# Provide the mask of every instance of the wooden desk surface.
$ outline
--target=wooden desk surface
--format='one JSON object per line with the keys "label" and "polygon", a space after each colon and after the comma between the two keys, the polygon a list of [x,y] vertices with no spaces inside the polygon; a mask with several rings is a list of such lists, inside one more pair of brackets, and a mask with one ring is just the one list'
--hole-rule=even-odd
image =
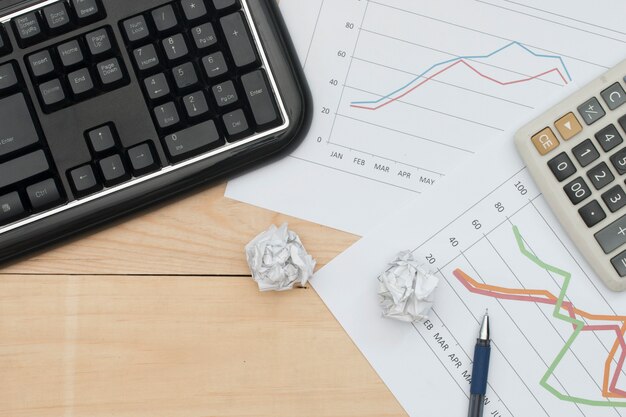
{"label": "wooden desk surface", "polygon": [[269,224],[287,222],[300,234],[309,252],[323,265],[356,240],[354,236],[225,199],[223,185],[184,198],[0,269],[0,417],[96,417],[319,416],[401,416],[405,413],[312,288],[277,294],[259,292],[250,278],[242,247]]}

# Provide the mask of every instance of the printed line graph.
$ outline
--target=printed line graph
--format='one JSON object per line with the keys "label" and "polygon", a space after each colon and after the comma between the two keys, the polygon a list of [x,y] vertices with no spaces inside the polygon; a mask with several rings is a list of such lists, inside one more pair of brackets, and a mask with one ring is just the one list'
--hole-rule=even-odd
{"label": "printed line graph", "polygon": [[[376,100],[360,101],[355,101],[351,102],[351,107],[368,110],[377,110],[390,104],[406,96],[445,72],[461,64],[468,68],[480,77],[500,85],[505,86],[527,82],[540,78],[552,73],[557,73],[565,85],[572,81],[570,73],[562,57],[555,55],[550,55],[537,53],[519,42],[514,41],[486,55],[473,55],[463,56],[447,60],[434,64],[405,85]],[[554,67],[538,74],[518,79],[506,81],[502,81],[483,73],[468,61],[484,59],[490,58],[514,46],[519,47],[533,56],[553,60],[559,60],[561,68]],[[444,68],[427,77],[430,72],[444,65]],[[416,83],[423,78],[425,78],[422,82]],[[401,92],[408,88],[408,91]]]}
{"label": "printed line graph", "polygon": [[[540,259],[526,247],[524,240],[518,228],[514,225],[513,232],[521,254],[533,263],[546,270],[563,278],[563,283],[561,291],[558,297],[546,290],[526,289],[516,289],[487,284],[481,284],[460,269],[453,270],[454,275],[471,293],[502,299],[546,304],[555,306],[553,316],[572,325],[574,331],[554,360],[540,382],[542,386],[561,400],[593,406],[626,407],[626,402],[601,401],[571,396],[563,393],[548,382],[580,333],[587,331],[594,332],[607,331],[616,334],[616,339],[605,362],[603,382],[602,386],[603,396],[607,398],[626,398],[626,391],[617,388],[618,379],[623,370],[624,362],[626,358],[626,343],[624,336],[626,329],[626,316],[616,316],[592,314],[574,307],[572,303],[564,300],[571,282],[572,274],[554,266],[548,264]],[[617,321],[622,323],[621,327],[617,325],[590,325],[577,318],[578,316],[591,320]],[[610,370],[618,348],[621,348],[621,354],[609,383]],[[561,308],[568,312],[567,316],[560,313]]]}

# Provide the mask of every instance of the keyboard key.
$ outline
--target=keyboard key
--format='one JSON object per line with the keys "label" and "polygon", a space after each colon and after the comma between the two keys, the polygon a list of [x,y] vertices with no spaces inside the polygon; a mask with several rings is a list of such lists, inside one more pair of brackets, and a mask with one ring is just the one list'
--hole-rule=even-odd
{"label": "keyboard key", "polygon": [[204,114],[209,111],[209,107],[204,94],[201,90],[194,93],[183,97],[183,101],[188,117],[193,118]]}
{"label": "keyboard key", "polygon": [[559,146],[559,142],[553,132],[550,128],[545,128],[545,129],[533,136],[531,139],[535,147],[540,154],[541,155],[545,155],[547,154]]}
{"label": "keyboard key", "polygon": [[84,61],[84,57],[80,45],[77,40],[73,40],[60,45],[57,47],[57,51],[61,59],[61,61],[64,67],[71,67]]}
{"label": "keyboard key", "polygon": [[167,38],[162,41],[162,45],[165,51],[167,58],[172,61],[182,58],[188,55],[189,51],[186,43],[184,38],[182,34],[178,34]]}
{"label": "keyboard key", "polygon": [[153,44],[149,44],[142,47],[138,48],[133,51],[135,62],[139,71],[145,71],[158,66],[160,62],[155,48]]}
{"label": "keyboard key", "polygon": [[611,124],[600,131],[595,135],[596,139],[605,152],[609,152],[618,146],[623,142],[623,138],[617,130],[615,126]]}
{"label": "keyboard key", "polygon": [[0,100],[0,157],[22,149],[35,143],[39,142],[39,136],[34,126],[33,120],[22,92],[14,95]]}
{"label": "keyboard key", "polygon": [[178,161],[194,155],[203,150],[219,146],[222,142],[214,122],[210,120],[168,136],[164,139],[168,152],[174,161]]}
{"label": "keyboard key", "polygon": [[616,185],[603,194],[602,198],[609,209],[613,213],[617,212],[626,205],[626,194],[623,189],[620,185]]}
{"label": "keyboard key", "polygon": [[18,193],[17,192],[14,192],[1,196],[0,197],[0,225],[5,225],[17,220],[25,215],[25,211],[22,202]]}
{"label": "keyboard key", "polygon": [[216,102],[219,107],[224,107],[236,103],[238,100],[238,96],[234,85],[232,81],[226,81],[226,82],[216,85],[212,88],[213,95]]}
{"label": "keyboard key", "polygon": [[18,79],[15,67],[12,63],[8,63],[0,66],[0,94],[6,93],[6,92],[11,90],[18,85]]}
{"label": "keyboard key", "polygon": [[586,225],[590,228],[596,225],[606,218],[606,214],[599,203],[595,199],[593,201],[587,204],[580,209],[579,208],[579,213]]}
{"label": "keyboard key", "polygon": [[626,174],[626,148],[624,148],[612,155],[610,159],[612,164],[620,176],[621,175]]}
{"label": "keyboard key", "polygon": [[597,99],[593,97],[578,107],[578,111],[587,125],[591,125],[599,120],[604,117],[606,113]]}
{"label": "keyboard key", "polygon": [[104,16],[104,12],[102,11],[98,1],[96,0],[72,0],[72,3],[75,15],[81,24],[86,24],[86,23],[98,20]]}
{"label": "keyboard key", "polygon": [[249,125],[244,112],[240,109],[234,111],[224,115],[222,119],[227,131],[229,138],[237,138],[249,131]]}
{"label": "keyboard key", "polygon": [[143,15],[139,15],[124,21],[122,25],[123,25],[126,37],[129,42],[136,42],[144,39],[150,36],[150,29]]}
{"label": "keyboard key", "polygon": [[44,103],[44,105],[50,107],[60,105],[66,101],[66,95],[60,80],[58,79],[54,79],[50,81],[39,85],[39,89],[40,95]]}
{"label": "keyboard key", "polygon": [[212,0],[213,5],[215,9],[219,11],[233,7],[238,4],[236,0]]}
{"label": "keyboard key", "polygon": [[39,20],[38,13],[34,12],[31,12],[13,19],[16,36],[23,47],[36,43],[42,36],[42,30],[41,23]]}
{"label": "keyboard key", "polygon": [[55,68],[52,58],[48,50],[44,50],[37,53],[28,56],[28,61],[32,74],[36,77],[40,77],[54,72]]}
{"label": "keyboard key", "polygon": [[103,28],[85,35],[85,39],[87,43],[90,52],[92,56],[101,55],[112,51],[112,45],[109,33],[105,28]]}
{"label": "keyboard key", "polygon": [[582,131],[582,127],[580,123],[574,114],[575,113],[570,113],[555,122],[555,126],[564,140],[568,140],[572,138],[578,134]]}
{"label": "keyboard key", "polygon": [[201,49],[213,46],[217,43],[217,38],[213,27],[211,23],[205,23],[205,24],[195,27],[191,30],[191,34],[195,42],[196,48],[200,50]]}
{"label": "keyboard key", "polygon": [[152,11],[152,17],[154,21],[156,27],[159,32],[163,32],[173,28],[177,26],[178,22],[173,9],[171,5],[167,5]]}
{"label": "keyboard key", "polygon": [[619,83],[616,83],[602,92],[601,95],[610,110],[614,110],[626,103],[626,93]]}
{"label": "keyboard key", "polygon": [[180,3],[182,9],[187,20],[191,21],[197,19],[206,15],[207,11],[205,4],[202,0],[181,0]]}
{"label": "keyboard key", "polygon": [[243,67],[255,63],[257,60],[256,50],[252,43],[251,37],[246,24],[243,19],[242,14],[238,12],[224,17],[220,19],[220,23],[234,61],[237,67]]}
{"label": "keyboard key", "polygon": [[170,92],[170,88],[166,78],[164,74],[160,73],[145,79],[144,82],[145,87],[151,100],[155,100],[168,95]]}
{"label": "keyboard key", "polygon": [[[257,70],[241,77],[241,80],[245,94],[254,117],[255,121],[258,126],[266,126],[277,122],[281,119],[278,114],[272,93],[267,83],[263,70]],[[552,135],[557,144],[558,140]]]}
{"label": "keyboard key", "polygon": [[8,161],[4,163],[0,164],[0,188],[3,188],[31,178],[48,171],[50,167],[43,150],[39,150]]}
{"label": "keyboard key", "polygon": [[103,153],[115,148],[116,144],[116,140],[115,139],[116,135],[113,128],[109,125],[105,125],[92,130],[87,133],[88,141],[91,148],[93,152],[98,153]]}
{"label": "keyboard key", "polygon": [[605,253],[609,254],[623,245],[626,241],[626,215],[623,216],[606,227],[599,232],[595,234],[595,238]]}
{"label": "keyboard key", "polygon": [[63,31],[68,29],[71,24],[70,18],[65,2],[58,2],[44,8],[42,12],[44,18],[48,29],[53,32]]}
{"label": "keyboard key", "polygon": [[2,26],[0,24],[0,56],[2,56],[12,52],[12,48],[9,40]]}
{"label": "keyboard key", "polygon": [[121,183],[131,178],[123,163],[121,156],[116,154],[99,161],[99,166],[105,186],[110,187]]}
{"label": "keyboard key", "polygon": [[563,152],[548,162],[549,167],[558,181],[561,182],[570,177],[576,173],[576,168],[567,154]]}
{"label": "keyboard key", "polygon": [[591,195],[591,191],[585,182],[582,178],[583,177],[579,177],[568,184],[564,188],[564,190],[572,203],[572,204],[576,205],[583,201]]}
{"label": "keyboard key", "polygon": [[151,147],[148,143],[144,143],[128,150],[128,159],[130,160],[132,171],[135,176],[140,176],[155,171],[158,167]]}
{"label": "keyboard key", "polygon": [[581,166],[584,167],[588,166],[600,157],[600,155],[596,148],[590,139],[587,139],[578,145],[573,148],[572,151],[575,157],[578,161]]}
{"label": "keyboard key", "polygon": [[202,61],[207,77],[211,79],[218,77],[228,72],[228,67],[225,59],[222,52],[217,52],[203,58]]}
{"label": "keyboard key", "polygon": [[72,187],[77,197],[83,197],[98,191],[102,188],[98,182],[94,171],[91,165],[85,165],[70,171],[70,178]]}
{"label": "keyboard key", "polygon": [[54,179],[47,179],[47,180],[37,183],[26,188],[26,192],[32,207],[35,211],[39,211],[51,208],[56,206],[63,202],[60,192]]}
{"label": "keyboard key", "polygon": [[177,125],[180,121],[179,115],[175,105],[173,102],[170,102],[165,104],[154,109],[154,113],[158,123],[159,127],[163,128],[168,128]]}
{"label": "keyboard key", "polygon": [[615,257],[611,259],[611,262],[616,271],[619,275],[621,277],[626,277],[626,250]]}
{"label": "keyboard key", "polygon": [[106,89],[110,88],[117,85],[125,79],[125,73],[123,68],[119,62],[117,58],[112,58],[105,61],[101,62],[96,65],[96,69],[98,73],[100,83]]}
{"label": "keyboard key", "polygon": [[82,96],[93,92],[94,88],[93,80],[89,71],[86,67],[68,74],[67,78],[71,89],[74,96]]}
{"label": "keyboard key", "polygon": [[588,171],[587,175],[595,189],[599,190],[605,187],[612,182],[615,178],[606,163],[602,162],[602,163]]}
{"label": "keyboard key", "polygon": [[181,90],[191,87],[197,84],[199,80],[194,66],[190,62],[179,66],[172,69],[172,74],[178,89]]}

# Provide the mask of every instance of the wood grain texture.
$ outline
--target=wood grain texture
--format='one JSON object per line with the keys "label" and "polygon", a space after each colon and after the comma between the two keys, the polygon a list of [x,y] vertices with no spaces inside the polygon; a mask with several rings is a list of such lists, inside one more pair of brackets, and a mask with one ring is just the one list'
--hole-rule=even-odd
{"label": "wood grain texture", "polygon": [[106,417],[283,416],[402,416],[402,409],[312,290],[260,294],[248,278],[215,277],[24,276],[0,276],[0,417]]}

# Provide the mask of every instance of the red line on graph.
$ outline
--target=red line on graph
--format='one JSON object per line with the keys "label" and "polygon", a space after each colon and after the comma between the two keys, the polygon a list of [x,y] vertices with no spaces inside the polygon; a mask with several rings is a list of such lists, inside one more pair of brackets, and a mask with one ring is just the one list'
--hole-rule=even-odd
{"label": "red line on graph", "polygon": [[503,86],[506,86],[531,81],[537,79],[554,72],[558,74],[565,84],[569,84],[559,68],[554,68],[536,75],[521,79],[509,81],[500,81],[485,74],[484,74],[467,62],[465,60],[461,59],[446,67],[425,79],[410,89],[400,95],[390,99],[383,103],[376,106],[367,106],[352,104],[350,107],[367,110],[377,110],[401,99],[438,76],[459,64],[462,64],[469,68],[478,75],[483,78]]}

